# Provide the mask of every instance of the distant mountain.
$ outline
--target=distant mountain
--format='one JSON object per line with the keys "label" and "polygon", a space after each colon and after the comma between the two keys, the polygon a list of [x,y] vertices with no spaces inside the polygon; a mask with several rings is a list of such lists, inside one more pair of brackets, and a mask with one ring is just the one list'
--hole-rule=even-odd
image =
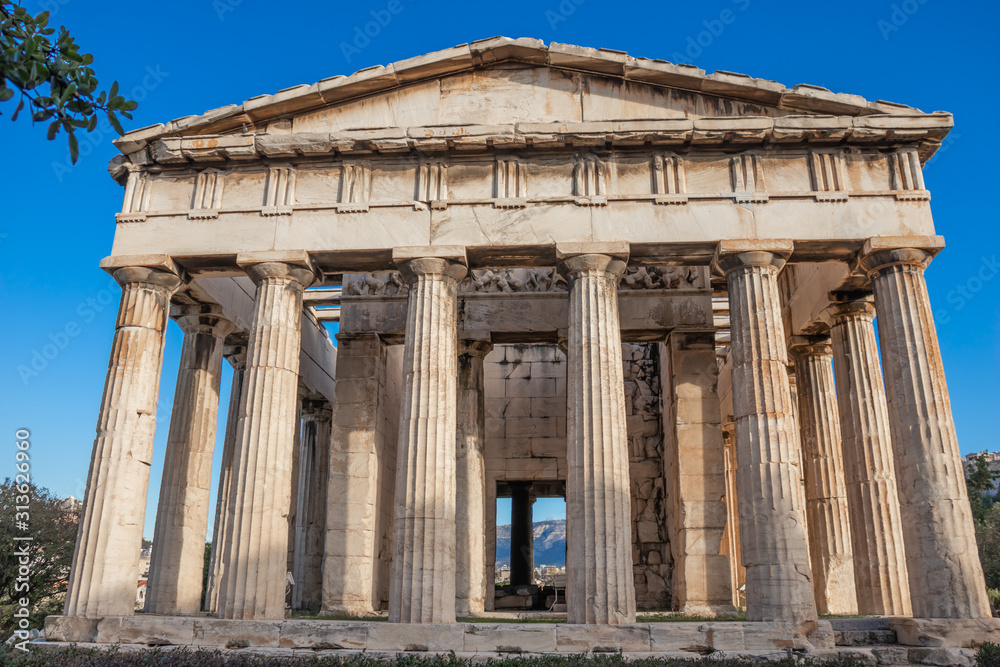
{"label": "distant mountain", "polygon": [[[565,565],[566,542],[566,520],[551,520],[533,523],[534,551],[534,562],[535,566],[544,565],[550,565],[561,567]],[[510,565],[510,525],[497,526],[496,561],[497,566]]]}

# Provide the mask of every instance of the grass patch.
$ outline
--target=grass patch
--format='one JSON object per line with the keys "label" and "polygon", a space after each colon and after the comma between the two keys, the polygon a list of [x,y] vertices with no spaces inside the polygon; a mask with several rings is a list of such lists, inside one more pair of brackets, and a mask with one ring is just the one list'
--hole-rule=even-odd
{"label": "grass patch", "polygon": [[295,620],[310,620],[333,621],[354,621],[377,622],[387,622],[387,616],[382,615],[360,616],[344,614],[330,615],[316,615],[307,611],[293,610],[291,618]]}
{"label": "grass patch", "polygon": [[681,622],[725,622],[746,621],[746,612],[739,612],[736,616],[718,617],[713,617],[692,615],[674,612],[649,612],[645,613],[639,612],[637,615],[637,623],[658,623]]}
{"label": "grass patch", "polygon": [[527,618],[505,617],[458,617],[456,622],[465,623],[492,624],[496,623],[519,624],[544,623],[566,623],[568,618],[562,615],[557,617],[539,617]]}

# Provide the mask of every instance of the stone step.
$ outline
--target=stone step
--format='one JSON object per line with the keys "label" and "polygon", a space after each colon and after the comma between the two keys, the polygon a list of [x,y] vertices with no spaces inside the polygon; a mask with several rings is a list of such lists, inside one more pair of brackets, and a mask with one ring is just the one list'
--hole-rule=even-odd
{"label": "stone step", "polygon": [[889,629],[877,629],[873,630],[834,630],[835,646],[852,647],[885,646],[898,644],[896,631]]}

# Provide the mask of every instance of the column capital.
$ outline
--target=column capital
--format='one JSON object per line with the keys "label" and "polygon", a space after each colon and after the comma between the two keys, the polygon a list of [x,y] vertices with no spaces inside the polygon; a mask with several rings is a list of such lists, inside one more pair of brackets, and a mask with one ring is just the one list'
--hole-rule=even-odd
{"label": "column capital", "polygon": [[486,357],[493,349],[493,342],[485,340],[464,340],[460,339],[458,342],[458,352],[459,356]]}
{"label": "column capital", "polygon": [[724,240],[718,244],[712,263],[712,268],[725,276],[735,270],[755,266],[774,267],[777,272],[782,268],[792,253],[795,244],[789,239],[768,239],[764,240],[750,239]]}
{"label": "column capital", "polygon": [[248,334],[239,331],[229,335],[226,340],[223,350],[223,355],[229,362],[236,371],[240,371],[245,370],[248,344]]}
{"label": "column capital", "polygon": [[143,255],[128,255],[110,256],[101,260],[100,267],[107,272],[111,274],[122,287],[127,283],[144,283],[169,289],[172,294],[186,281],[186,276],[183,270],[175,264],[170,256],[163,254],[145,254]]}
{"label": "column capital", "polygon": [[896,266],[910,266],[921,269],[925,269],[934,256],[944,248],[944,239],[940,236],[921,236],[917,237],[874,237],[867,240],[859,254],[859,267],[870,277]]}
{"label": "column capital", "polygon": [[235,325],[223,315],[221,306],[214,304],[195,304],[191,305],[175,305],[171,307],[170,315],[180,327],[186,335],[191,334],[206,334],[224,339],[236,329]]}
{"label": "column capital", "polygon": [[830,296],[831,302],[823,312],[822,317],[831,325],[850,319],[865,319],[870,321],[874,320],[875,315],[874,296],[867,292],[832,292]]}
{"label": "column capital", "polygon": [[301,418],[304,420],[311,420],[320,421],[332,417],[332,407],[328,400],[321,398],[308,398],[302,400]]}
{"label": "column capital", "polygon": [[164,292],[169,296],[173,295],[184,283],[184,279],[178,274],[154,267],[136,266],[116,268],[112,274],[114,278],[123,289],[130,284],[136,284],[146,286]]}
{"label": "column capital", "polygon": [[284,278],[299,285],[302,290],[315,283],[322,282],[323,276],[307,251],[289,250],[287,251],[272,251],[241,253],[237,255],[237,264],[246,271],[247,275],[257,286],[266,278]]}
{"label": "column capital", "polygon": [[464,246],[421,246],[417,247],[397,247],[392,250],[392,260],[399,270],[402,278],[409,284],[413,284],[420,276],[431,277],[438,277],[460,281],[468,272],[468,264]]}
{"label": "column capital", "polygon": [[624,273],[630,253],[630,245],[626,242],[606,242],[602,243],[568,243],[556,245],[557,267],[560,274],[568,280],[573,280],[586,272],[602,271],[617,283]]}
{"label": "column capital", "polygon": [[795,358],[816,357],[832,357],[832,346],[829,336],[791,336],[787,342],[787,348],[791,356]]}

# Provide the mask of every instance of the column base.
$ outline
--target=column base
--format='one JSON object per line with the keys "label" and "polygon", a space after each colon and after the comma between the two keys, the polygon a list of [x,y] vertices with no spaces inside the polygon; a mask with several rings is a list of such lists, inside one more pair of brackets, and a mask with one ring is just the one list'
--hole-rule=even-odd
{"label": "column base", "polygon": [[345,616],[361,618],[379,617],[382,615],[369,604],[359,604],[353,605],[348,604],[338,605],[334,605],[321,608],[319,616]]}
{"label": "column base", "polygon": [[739,615],[739,612],[733,604],[704,604],[691,602],[684,604],[679,611],[685,615],[710,618],[733,618]]}

